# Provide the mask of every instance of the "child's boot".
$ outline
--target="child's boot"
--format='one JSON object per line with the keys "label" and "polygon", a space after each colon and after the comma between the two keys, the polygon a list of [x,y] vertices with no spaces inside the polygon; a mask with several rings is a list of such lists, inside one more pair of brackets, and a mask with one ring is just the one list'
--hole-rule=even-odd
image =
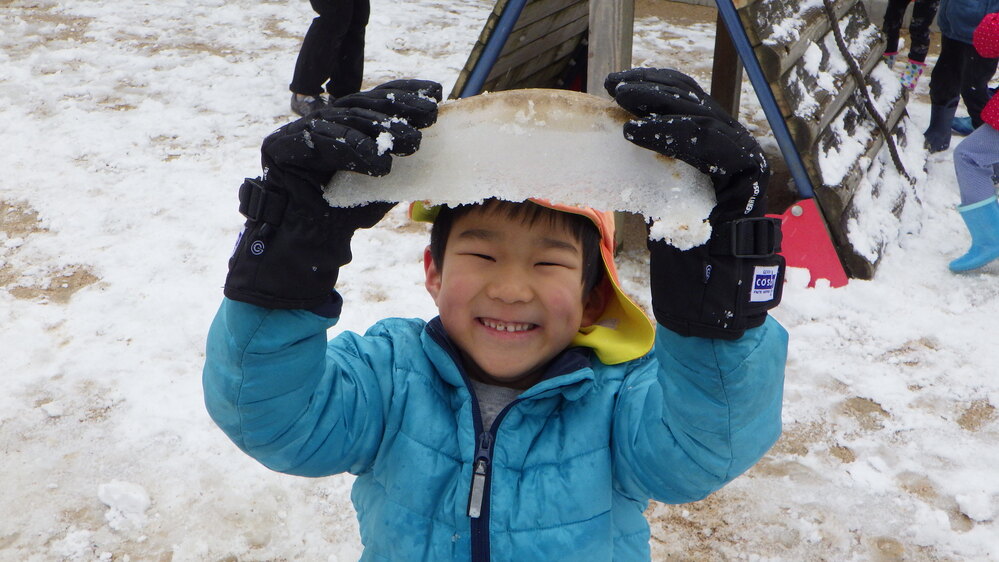
{"label": "child's boot", "polygon": [[317,110],[325,107],[325,102],[321,97],[317,97],[293,93],[290,104],[292,111],[300,116],[304,116]]}
{"label": "child's boot", "polygon": [[901,84],[906,88],[910,90],[914,89],[925,68],[925,63],[916,61],[909,60],[902,69],[900,80]]}
{"label": "child's boot", "polygon": [[927,129],[924,133],[924,147],[931,153],[939,152],[948,149],[951,138],[951,128],[957,108],[956,103],[951,107],[947,106],[931,105],[930,123]]}
{"label": "child's boot", "polygon": [[895,63],[897,58],[897,52],[886,52],[882,54],[882,58],[888,67],[889,69],[893,69]]}
{"label": "child's boot", "polygon": [[994,196],[983,201],[959,207],[958,210],[972,237],[972,245],[966,254],[952,261],[949,266],[950,270],[954,272],[962,272],[977,269],[999,258],[999,202]]}
{"label": "child's boot", "polygon": [[951,129],[960,136],[969,136],[974,130],[970,115],[969,116],[956,117],[953,119]]}

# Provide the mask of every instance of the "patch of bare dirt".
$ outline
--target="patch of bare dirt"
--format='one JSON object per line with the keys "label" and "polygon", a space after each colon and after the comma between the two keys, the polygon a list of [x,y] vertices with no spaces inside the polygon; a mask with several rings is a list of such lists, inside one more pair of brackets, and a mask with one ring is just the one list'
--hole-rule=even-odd
{"label": "patch of bare dirt", "polygon": [[979,431],[984,426],[996,418],[996,408],[986,399],[982,399],[971,402],[958,419],[957,422],[959,426],[968,431]]}
{"label": "patch of bare dirt", "polygon": [[655,551],[657,545],[671,549],[677,547],[675,538],[677,534],[687,537],[699,537],[712,540],[684,541],[686,547],[682,556],[669,552],[661,553],[654,559],[665,560],[705,561],[718,559],[720,544],[734,545],[738,544],[738,538],[732,535],[733,528],[730,522],[725,519],[725,504],[734,502],[732,497],[724,498],[718,494],[713,494],[705,499],[694,503],[678,505],[669,505],[652,502],[646,513],[651,529],[651,545]]}
{"label": "patch of bare dirt", "polygon": [[843,463],[853,463],[857,457],[853,450],[837,442],[833,430],[828,424],[819,422],[809,422],[807,423],[789,424],[785,425],[782,435],[770,452],[772,456],[789,455],[803,457],[814,451],[827,451],[828,455]]}
{"label": "patch of bare dirt", "polygon": [[[51,33],[46,33],[45,38],[50,41],[66,41],[83,43],[93,41],[85,36],[93,18],[75,16],[69,16],[55,12],[38,10],[37,7],[23,12],[31,22],[46,24],[52,28]],[[58,7],[57,3],[45,7],[50,9]]]}
{"label": "patch of bare dirt", "polygon": [[667,0],[636,0],[635,7],[635,17],[656,17],[675,25],[688,25],[698,23],[708,23],[717,21],[717,8]]}
{"label": "patch of bare dirt", "polygon": [[269,18],[263,22],[261,28],[266,35],[277,38],[284,39],[294,39],[299,40],[303,37],[304,31],[295,33],[290,32],[284,29],[280,21],[274,18]]}
{"label": "patch of bare dirt", "polygon": [[20,285],[9,287],[10,293],[17,298],[25,300],[43,299],[48,302],[60,303],[60,304],[68,302],[71,296],[81,289],[97,282],[99,279],[83,266],[73,266],[55,271],[45,280],[39,284],[27,286]]}
{"label": "patch of bare dirt", "polygon": [[46,230],[39,223],[37,212],[25,203],[11,203],[0,200],[0,231],[5,232],[9,238],[23,237]]}
{"label": "patch of bare dirt", "polygon": [[853,397],[843,402],[840,406],[840,410],[847,415],[855,420],[863,430],[872,431],[876,431],[884,428],[884,421],[892,416],[878,403],[870,399],[859,397]]}
{"label": "patch of bare dirt", "polygon": [[0,201],[0,241],[12,242],[2,248],[0,263],[0,286],[16,298],[26,300],[43,300],[44,302],[65,303],[79,290],[100,281],[85,265],[78,264],[55,268],[43,276],[25,276],[11,256],[17,254],[26,239],[43,233],[48,230],[41,225],[36,211],[25,203]]}

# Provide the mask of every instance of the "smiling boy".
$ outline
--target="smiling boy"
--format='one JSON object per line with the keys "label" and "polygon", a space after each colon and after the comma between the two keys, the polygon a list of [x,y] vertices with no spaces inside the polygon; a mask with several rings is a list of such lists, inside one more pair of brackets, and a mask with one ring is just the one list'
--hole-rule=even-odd
{"label": "smiling boy", "polygon": [[[335,324],[342,302],[334,288],[340,267],[349,261],[352,232],[375,224],[391,206],[380,202],[349,209],[328,207],[320,192],[335,171],[388,174],[392,155],[406,155],[418,149],[420,128],[433,124],[441,87],[424,81],[399,81],[336,101],[337,105],[280,129],[263,141],[264,178],[243,183],[239,205],[248,222],[231,260],[224,300],[209,334],[204,380],[207,407],[213,418],[239,447],[273,470],[312,477],[347,472],[357,475],[352,492],[366,560],[649,560],[649,527],[643,513],[650,499],[674,503],[700,500],[752,466],[778,438],[787,334],[766,312],[780,301],[779,225],[763,216],[767,169],[756,142],[685,75],[666,70],[640,69],[609,76],[607,90],[637,118],[624,127],[629,141],[688,162],[711,175],[719,204],[712,213],[713,239],[703,246],[682,252],[661,241],[650,241],[650,283],[656,328],[620,288],[612,258],[613,232],[607,213],[540,200],[516,203],[494,200],[454,208],[413,205],[412,218],[434,222],[424,261],[426,286],[440,313],[432,320],[389,318],[362,334],[344,332],[327,341],[326,330]],[[759,280],[775,276],[775,289],[753,291]],[[390,153],[378,150],[385,134],[392,137]]]}
{"label": "smiling boy", "polygon": [[[542,218],[531,218],[531,208],[493,200],[484,205],[472,207],[454,220],[453,212],[446,241],[439,233],[425,252],[426,287],[438,308],[443,326],[461,353],[464,365],[471,377],[485,383],[521,389],[528,388],[538,381],[545,366],[568,347],[582,326],[592,326],[604,309],[603,292],[594,289],[595,281],[587,281],[584,269],[599,273],[598,233],[593,225],[583,224],[579,229],[589,228],[590,256],[584,256],[583,242],[571,232],[568,222],[574,219],[551,210]],[[588,219],[580,217],[575,219],[578,224]],[[534,210],[535,217],[545,211]]]}

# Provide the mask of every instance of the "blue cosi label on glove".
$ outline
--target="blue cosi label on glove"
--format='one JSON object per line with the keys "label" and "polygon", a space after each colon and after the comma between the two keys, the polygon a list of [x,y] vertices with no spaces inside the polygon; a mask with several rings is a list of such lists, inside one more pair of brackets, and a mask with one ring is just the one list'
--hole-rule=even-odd
{"label": "blue cosi label on glove", "polygon": [[752,289],[750,295],[750,302],[761,302],[773,300],[775,293],[776,284],[779,272],[779,266],[758,266],[754,268]]}

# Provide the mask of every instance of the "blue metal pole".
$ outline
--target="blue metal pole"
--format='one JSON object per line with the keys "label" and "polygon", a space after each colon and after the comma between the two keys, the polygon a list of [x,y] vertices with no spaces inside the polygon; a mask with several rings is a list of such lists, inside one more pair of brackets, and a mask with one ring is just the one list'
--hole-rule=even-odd
{"label": "blue metal pole", "polygon": [[771,89],[757,60],[732,0],[716,0],[720,15],[729,33],[733,43],[757,95],[795,184],[798,194],[802,198],[814,198],[814,190],[802,160]]}
{"label": "blue metal pole", "polygon": [[463,88],[459,97],[463,98],[479,94],[488,75],[497,60],[521,13],[528,0],[511,0],[505,7],[496,26],[490,35],[478,60]]}

